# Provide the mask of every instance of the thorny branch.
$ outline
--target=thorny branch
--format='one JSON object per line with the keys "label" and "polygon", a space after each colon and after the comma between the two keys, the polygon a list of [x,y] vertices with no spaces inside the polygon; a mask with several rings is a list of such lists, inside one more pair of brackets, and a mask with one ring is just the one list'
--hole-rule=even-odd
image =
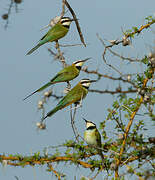
{"label": "thorny branch", "polygon": [[[7,155],[0,155],[0,161],[2,164],[4,160],[6,165],[17,166],[25,166],[29,165],[31,166],[38,165],[42,165],[46,164],[49,165],[49,163],[64,162],[72,162],[76,164],[76,163],[80,165],[84,168],[93,168],[93,165],[86,161],[86,159],[96,155],[99,153],[84,153],[80,155],[77,155],[80,157],[76,158],[74,154],[70,153],[69,156],[69,157],[64,156],[60,156],[50,155],[50,156],[47,154],[44,156],[37,155],[27,156],[11,155],[5,156]],[[139,159],[139,156],[133,155],[133,154],[125,161],[120,161],[120,164],[127,164]],[[73,144],[72,145],[66,146],[64,147],[71,147],[75,148],[79,147],[80,149],[80,146],[77,146]],[[114,142],[110,144],[109,145],[107,148],[110,149],[113,143],[115,147],[116,145],[116,143]],[[56,148],[63,146],[61,144],[60,146],[56,146]],[[85,148],[86,150],[88,146],[85,146]],[[94,166],[94,168],[98,168],[96,167]],[[149,154],[146,155],[149,156]]]}
{"label": "thorny branch", "polygon": [[[143,101],[143,97],[142,95],[138,103],[136,108],[133,112],[130,117],[130,121],[129,121],[124,134],[124,139],[120,150],[119,157],[116,161],[116,167],[115,174],[115,178],[118,178],[119,176],[118,172],[118,168],[121,162],[123,151],[124,153],[126,142],[128,135],[129,132],[134,119],[136,114],[140,108],[141,104],[142,106]],[[142,89],[146,87],[147,83],[149,80],[148,78],[145,78],[143,82],[143,84]],[[152,77],[154,73],[154,69],[151,69],[150,72],[152,75]]]}
{"label": "thorny branch", "polygon": [[[85,73],[97,75],[98,76],[98,80],[102,79],[100,78],[102,77],[112,80],[116,80],[131,84],[132,85],[136,88],[136,86],[131,80],[125,79],[121,76],[119,77],[115,77],[104,74],[101,73],[96,70],[88,70],[88,68],[82,68],[82,71],[86,72]],[[132,76],[132,74],[127,74],[129,75],[125,75],[128,76]]]}
{"label": "thorny branch", "polygon": [[[103,55],[105,55],[106,49],[111,50],[109,49],[120,44],[125,45],[123,46],[130,45],[130,43],[124,44],[122,43],[125,41],[130,37],[134,37],[132,36],[136,34],[138,35],[145,29],[149,28],[151,25],[155,23],[155,22],[154,18],[153,20],[144,25],[140,25],[142,26],[138,29],[138,27],[135,31],[134,29],[133,32],[128,33],[124,33],[124,38],[123,36],[121,40],[111,40],[110,42],[111,44],[107,46],[105,45],[104,41],[100,38],[98,34],[97,35],[98,39],[102,42],[105,47],[105,49]],[[130,61],[130,58],[128,60]],[[131,60],[131,61],[135,61],[133,60]]]}
{"label": "thorny branch", "polygon": [[8,10],[8,14],[7,12],[8,17],[5,25],[4,28],[7,29],[9,23],[9,19],[11,12],[12,7],[13,7],[14,2],[15,1],[11,0]]}
{"label": "thorny branch", "polygon": [[122,76],[122,73],[116,68],[112,65],[108,63],[107,62],[105,58],[106,51],[109,47],[105,45],[104,41],[103,40],[99,35],[98,33],[97,36],[97,37],[101,42],[104,46],[105,48],[102,56],[104,63],[110,67],[111,68]]}
{"label": "thorny branch", "polygon": [[121,90],[112,91],[108,90],[104,90],[92,89],[87,90],[90,92],[102,94],[113,94],[111,95],[116,94],[122,94],[120,93],[124,94],[131,93],[136,93],[137,92],[136,88],[135,90],[130,89],[132,90],[123,90],[125,91]]}
{"label": "thorny branch", "polygon": [[104,47],[104,51],[102,55],[103,60],[105,63],[107,65],[115,71],[121,75],[122,75],[122,73],[112,65],[108,63],[107,62],[105,57],[107,49],[108,50],[109,50],[111,54],[112,54],[120,58],[120,59],[127,60],[130,62],[142,62],[137,59],[134,59],[122,56],[123,55],[120,55],[112,50],[110,49],[114,46],[121,44],[124,46],[130,45],[131,43],[129,39],[127,38],[131,37],[129,38],[133,37],[133,35],[137,34],[137,35],[141,33],[142,30],[146,29],[151,26],[151,25],[155,23],[155,20],[153,20],[147,23],[148,24],[142,25],[138,30],[138,28],[133,31],[134,32],[128,33],[124,33],[124,35],[122,39],[123,40],[111,40],[110,43],[111,43],[110,45],[106,45],[103,40],[99,35],[100,34],[97,34],[97,38],[100,40]]}
{"label": "thorny branch", "polygon": [[18,166],[36,165],[42,165],[43,161],[45,163],[62,162],[66,162],[68,161],[76,163],[80,165],[85,168],[91,168],[94,166],[90,164],[81,160],[79,160],[75,161],[75,158],[71,157],[60,156],[54,157],[41,157],[38,159],[33,158],[33,156],[31,157],[26,157],[28,158],[27,160],[25,159],[20,158],[11,156],[12,157],[3,156],[5,155],[0,155],[0,159],[3,160],[7,160],[7,165]]}
{"label": "thorny branch", "polygon": [[52,165],[53,164],[48,164],[48,171],[52,171],[58,179],[58,180],[62,180],[61,179],[62,176],[63,178],[64,174],[61,174],[54,169]]}
{"label": "thorny branch", "polygon": [[11,15],[11,11],[14,6],[15,8],[15,12],[18,13],[18,5],[23,1],[21,0],[22,1],[17,0],[19,1],[11,0],[10,1],[9,7],[7,13],[3,14],[2,17],[5,21],[6,19],[6,22],[4,26],[5,31],[8,27],[9,23],[9,19]]}
{"label": "thorny branch", "polygon": [[60,60],[61,64],[62,62],[63,67],[66,67],[67,65],[65,61],[65,56],[64,58],[62,51],[61,53],[60,47],[58,41],[56,41],[56,48],[58,52],[58,56],[57,56]]}
{"label": "thorny branch", "polygon": [[115,56],[116,56],[123,60],[126,60],[130,62],[142,62],[138,59],[134,59],[129,57],[125,57],[117,53],[109,48],[108,47],[109,52]]}

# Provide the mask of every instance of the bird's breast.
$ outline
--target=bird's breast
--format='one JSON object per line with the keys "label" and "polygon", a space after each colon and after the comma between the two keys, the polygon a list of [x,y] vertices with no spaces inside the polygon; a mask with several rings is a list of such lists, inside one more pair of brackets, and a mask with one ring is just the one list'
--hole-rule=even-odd
{"label": "bird's breast", "polygon": [[97,142],[95,134],[95,131],[87,130],[86,129],[84,136],[84,138],[87,143],[87,144],[92,145],[93,145],[97,146]]}

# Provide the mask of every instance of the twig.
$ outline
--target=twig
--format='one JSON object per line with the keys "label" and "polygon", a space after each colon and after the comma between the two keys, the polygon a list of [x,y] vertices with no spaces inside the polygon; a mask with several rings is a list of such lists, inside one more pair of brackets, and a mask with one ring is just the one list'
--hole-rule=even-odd
{"label": "twig", "polygon": [[97,37],[103,45],[105,48],[104,47],[104,51],[102,55],[102,56],[104,63],[114,70],[115,71],[121,75],[123,74],[116,68],[112,65],[107,63],[106,59],[105,58],[106,50],[110,47],[112,47],[112,45],[108,46],[106,46],[103,40],[99,35],[100,34],[96,34],[97,36]]}
{"label": "twig", "polygon": [[66,67],[67,65],[65,61],[65,59],[62,52],[61,53],[60,47],[58,41],[56,41],[56,48],[58,52],[58,56],[60,60],[60,61],[63,65],[63,67]]}
{"label": "twig", "polygon": [[134,89],[135,90],[128,90],[124,91],[126,90],[122,91],[124,90],[119,91],[115,90],[117,91],[104,90],[92,89],[87,90],[90,92],[102,94],[106,93],[109,94],[113,94],[111,95],[115,94],[119,94],[123,93],[121,94],[125,93],[123,94],[130,93],[135,93],[138,91]]}
{"label": "twig", "polygon": [[141,27],[135,31],[131,32],[132,33],[125,34],[126,38],[133,36],[135,34],[139,35],[140,34],[142,30],[149,28],[151,25],[155,23],[155,20],[151,20],[153,21],[146,23],[148,24],[142,25],[141,26]]}
{"label": "twig", "polygon": [[60,47],[69,47],[78,46],[82,46],[82,44],[70,44],[66,45],[68,44],[65,45],[59,44]]}
{"label": "twig", "polygon": [[50,164],[48,164],[48,169],[49,167],[48,171],[52,171],[56,176],[58,179],[59,180],[61,180],[61,176],[65,176],[62,174],[62,175],[54,169],[52,165]]}
{"label": "twig", "polygon": [[20,179],[16,176],[13,176],[17,179],[15,180],[19,180]]}
{"label": "twig", "polygon": [[97,36],[102,43],[103,43],[106,48],[108,48],[108,50],[114,46],[116,46],[124,42],[123,41],[123,39],[127,39],[127,38],[131,37],[136,34],[139,35],[141,32],[142,31],[145,29],[149,28],[151,25],[155,23],[155,19],[151,20],[153,21],[146,23],[148,24],[142,25],[141,26],[138,30],[138,27],[135,31],[134,29],[133,32],[127,33],[123,33],[125,34],[123,38],[122,39],[122,40],[113,40],[113,41],[110,45],[106,46],[102,39],[100,38],[98,34],[97,35]]}
{"label": "twig", "polygon": [[51,94],[51,97],[54,97],[56,100],[59,99],[63,98],[63,96],[59,96],[55,94]]}
{"label": "twig", "polygon": [[70,114],[71,120],[71,124],[73,131],[75,137],[78,142],[79,142],[78,138],[77,131],[75,124],[75,119],[76,109],[77,109],[75,104],[75,106],[73,114],[72,113],[72,104],[70,107]]}
{"label": "twig", "polygon": [[4,27],[6,29],[7,29],[9,21],[9,17],[11,13],[11,10],[13,6],[14,2],[15,1],[11,0],[11,2],[9,6],[8,12],[7,15],[8,13],[8,18]]}
{"label": "twig", "polygon": [[65,12],[65,0],[62,0],[62,10],[60,19],[64,16]]}
{"label": "twig", "polygon": [[51,55],[56,56],[57,54],[53,52],[49,47],[48,50],[51,54]]}
{"label": "twig", "polygon": [[[118,126],[122,131],[123,132],[125,132],[124,128],[123,130],[123,125],[122,121],[120,119],[121,122],[119,122],[119,119],[115,118],[114,113],[113,112],[112,115],[113,118],[116,122]],[[120,108],[119,109],[120,111]]]}
{"label": "twig", "polygon": [[102,170],[103,169],[99,169],[95,175],[94,177],[90,178],[90,180],[92,180],[96,179],[96,178],[98,175]]}
{"label": "twig", "polygon": [[[133,173],[138,176],[138,179],[141,180],[145,180],[134,170],[133,169]],[[125,164],[128,169],[130,169],[130,166],[126,164]]]}
{"label": "twig", "polygon": [[108,47],[109,53],[110,51],[113,55],[118,57],[123,60],[127,60],[131,62],[141,62],[141,61],[137,59],[133,59],[128,57],[125,57],[115,52],[109,48]]}
{"label": "twig", "polygon": [[82,72],[83,71],[89,74],[94,74],[98,76],[98,80],[99,79],[102,77],[113,80],[116,80],[131,84],[136,88],[136,85],[132,82],[126,79],[125,79],[121,77],[126,75],[123,75],[117,78],[115,77],[100,73],[96,70],[88,70],[88,68],[82,68]]}
{"label": "twig", "polygon": [[81,41],[86,48],[86,44],[85,44],[83,35],[79,24],[77,19],[76,15],[71,7],[67,1],[68,0],[65,0],[65,4],[71,13],[75,21],[76,25],[80,38]]}

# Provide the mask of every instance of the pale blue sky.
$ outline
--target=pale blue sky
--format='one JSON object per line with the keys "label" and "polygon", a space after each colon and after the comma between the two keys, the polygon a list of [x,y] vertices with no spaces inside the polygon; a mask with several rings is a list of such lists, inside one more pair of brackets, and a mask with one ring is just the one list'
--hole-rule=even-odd
{"label": "pale blue sky", "polygon": [[[0,153],[17,153],[27,155],[38,151],[42,151],[44,147],[52,145],[57,145],[64,142],[65,140],[74,138],[70,123],[70,118],[68,108],[57,113],[52,117],[47,119],[47,131],[38,132],[35,125],[42,115],[37,109],[37,102],[41,97],[42,93],[34,95],[26,101],[21,101],[25,96],[48,81],[56,73],[62,68],[60,62],[53,62],[53,58],[48,54],[47,47],[51,47],[54,51],[54,43],[45,45],[40,48],[30,56],[24,56],[47,31],[40,31],[52,18],[60,14],[61,10],[61,1],[56,0],[50,1],[37,1],[25,0],[19,7],[21,12],[16,15],[13,9],[8,29],[5,32],[4,27],[5,22],[1,20],[0,26],[1,42],[0,50],[1,54],[0,69],[1,74],[0,79],[1,84],[0,103],[1,126],[0,127],[0,138],[1,146]],[[138,26],[144,23],[144,17],[155,14],[155,0],[146,1],[134,0],[126,1],[122,0],[112,1],[98,0],[100,1],[77,0],[79,1],[69,1],[79,20],[86,43],[89,44],[86,48],[82,46],[77,47],[63,48],[68,65],[77,59],[91,57],[93,58],[87,64],[91,69],[100,67],[101,72],[112,73],[103,63],[102,58],[103,47],[96,36],[97,32],[102,38],[109,39],[116,39],[122,36],[121,27],[125,30],[129,29],[133,26]],[[78,110],[76,117],[76,124],[82,136],[84,129],[84,123],[81,119],[82,116],[95,122],[99,127],[99,122],[105,119],[107,114],[107,108],[111,106],[114,96],[108,95],[88,94],[83,103],[82,110]],[[18,176],[20,180],[28,180],[26,179],[40,180],[44,179],[48,180],[55,179],[50,173],[46,172],[44,167],[34,168],[30,167],[24,168],[5,167],[0,169],[0,179],[6,180],[15,179],[14,176]],[[119,45],[119,52],[132,57],[136,56],[141,57],[150,51],[148,45],[152,45],[154,40],[153,32],[147,33],[145,29],[143,34],[133,40],[133,47],[129,47],[123,48]],[[79,37],[74,23],[72,23],[70,30],[66,37],[59,41],[62,44],[69,44],[80,43]],[[113,87],[112,83],[104,79],[103,84],[94,84],[90,87],[103,89]],[[132,69],[126,69],[115,61],[115,57],[110,55],[109,62],[115,64],[125,72],[130,72]],[[6,8],[9,1],[1,0],[1,15],[6,12]],[[95,76],[89,76],[82,72],[79,77],[71,83],[74,85],[81,79],[85,77],[95,78]],[[89,172],[78,169],[75,173],[79,177],[82,175],[89,175]],[[54,91],[61,92],[65,86],[65,84],[54,86]],[[51,100],[46,107],[47,112],[57,104]],[[134,71],[140,71],[142,67],[138,67],[133,64]],[[72,179],[71,174],[62,167],[61,170],[69,174],[68,179]],[[112,132],[111,128],[108,132]]]}

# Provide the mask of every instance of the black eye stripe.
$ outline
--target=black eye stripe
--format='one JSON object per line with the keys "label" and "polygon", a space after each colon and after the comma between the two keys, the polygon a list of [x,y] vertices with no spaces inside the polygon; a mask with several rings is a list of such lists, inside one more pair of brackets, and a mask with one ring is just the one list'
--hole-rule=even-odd
{"label": "black eye stripe", "polygon": [[70,20],[62,20],[61,23],[70,22]]}
{"label": "black eye stripe", "polygon": [[87,130],[91,130],[97,128],[94,126],[90,126],[87,128]]}
{"label": "black eye stripe", "polygon": [[91,82],[89,81],[82,81],[82,84]]}
{"label": "black eye stripe", "polygon": [[62,25],[65,27],[66,27],[68,30],[70,26],[68,25]]}
{"label": "black eye stripe", "polygon": [[79,70],[81,70],[81,66],[77,66],[75,67]]}

